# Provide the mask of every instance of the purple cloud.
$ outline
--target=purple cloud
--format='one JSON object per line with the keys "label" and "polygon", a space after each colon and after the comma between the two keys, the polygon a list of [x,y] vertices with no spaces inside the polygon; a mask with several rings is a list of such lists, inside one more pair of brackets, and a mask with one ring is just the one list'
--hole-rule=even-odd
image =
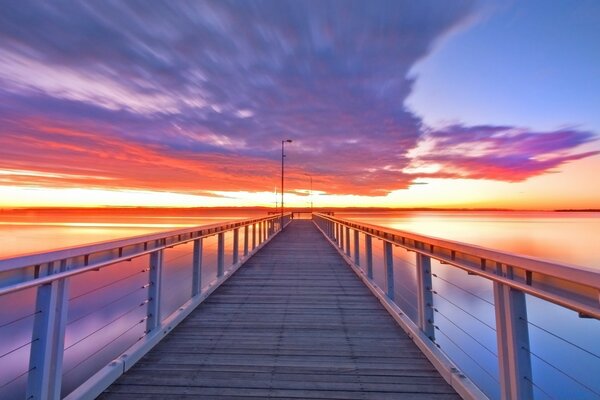
{"label": "purple cloud", "polygon": [[[504,138],[514,127],[454,127],[431,133],[404,104],[414,82],[406,76],[415,63],[428,54],[434,42],[473,14],[473,1],[452,2],[440,1],[405,2],[393,1],[330,1],[308,2],[275,0],[271,1],[142,2],[30,3],[0,3],[0,118],[0,135],[6,135],[4,151],[18,155],[19,140],[8,141],[9,126],[17,130],[33,118],[47,128],[52,121],[88,132],[86,142],[95,134],[99,143],[121,143],[158,151],[178,166],[191,159],[201,160],[204,170],[185,169],[184,176],[206,189],[217,190],[223,176],[210,181],[205,170],[221,170],[224,158],[231,173],[242,170],[246,175],[262,177],[247,183],[236,182],[241,190],[271,190],[281,138],[295,139],[290,149],[291,178],[308,171],[330,192],[374,194],[407,187],[419,176],[456,176],[510,179],[496,169],[521,169],[520,180],[541,173],[575,157],[584,157],[589,153],[570,154],[570,150],[593,139],[590,133],[572,130],[544,134],[521,131],[520,146],[505,154],[488,150],[461,158],[444,150],[474,144],[495,149],[518,141]],[[131,185],[151,185],[143,175],[153,168],[150,164],[131,171],[123,179]],[[437,163],[448,167],[435,173],[410,173],[418,163]],[[56,158],[40,153],[37,158],[50,171]],[[26,128],[29,136],[51,141],[47,129],[36,132]],[[2,157],[0,168],[15,168],[16,157]],[[410,155],[428,141],[434,144],[427,154]],[[160,176],[178,173],[160,163]],[[68,174],[61,163],[53,168]],[[106,167],[111,178],[116,171]]]}

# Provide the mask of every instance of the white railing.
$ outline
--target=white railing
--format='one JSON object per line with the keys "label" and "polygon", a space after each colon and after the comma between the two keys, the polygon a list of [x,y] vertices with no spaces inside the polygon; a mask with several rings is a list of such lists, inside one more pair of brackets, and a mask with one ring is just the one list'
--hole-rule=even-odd
{"label": "white railing", "polygon": [[143,356],[252,255],[290,222],[291,214],[285,214],[282,219],[279,215],[184,229],[0,260],[0,399],[25,399],[94,398]]}
{"label": "white railing", "polygon": [[[551,262],[447,240],[371,225],[323,214],[313,214],[313,222],[334,245],[450,384],[465,398],[529,399],[534,398],[600,398],[600,357],[596,336],[600,331],[600,273],[595,270]],[[543,351],[535,347],[540,343],[547,348]],[[568,366],[562,357],[573,358]],[[551,330],[546,326],[549,322],[555,323]],[[560,345],[567,348],[560,351],[556,350]],[[538,373],[533,375],[532,363]],[[404,252],[393,251],[400,247]],[[567,332],[562,325],[569,325]]]}

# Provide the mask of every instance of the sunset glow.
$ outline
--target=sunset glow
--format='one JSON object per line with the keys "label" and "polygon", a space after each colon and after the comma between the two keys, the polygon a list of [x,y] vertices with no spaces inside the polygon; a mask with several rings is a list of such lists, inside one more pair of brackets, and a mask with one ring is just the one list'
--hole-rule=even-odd
{"label": "sunset glow", "polygon": [[[552,26],[552,17],[564,12],[561,7],[530,3],[496,8],[476,2],[426,4],[395,2],[351,3],[272,2],[259,8],[255,3],[204,2],[192,4],[156,3],[142,12],[131,4],[2,4],[0,12],[0,207],[40,207],[157,206],[162,207],[275,206],[280,179],[281,139],[294,139],[286,148],[286,204],[301,208],[313,203],[317,207],[489,207],[535,209],[600,207],[600,185],[593,184],[600,169],[600,121],[591,104],[600,104],[598,76],[600,60],[588,60],[589,54],[599,55],[598,42],[591,40],[591,15],[600,15],[597,5],[586,3],[572,8],[571,22]],[[511,80],[497,79],[485,68],[490,88],[485,97],[470,84],[469,64],[452,71],[440,67],[468,57],[465,43],[480,45],[476,36],[489,37],[509,20],[516,30],[531,30],[531,46],[557,51],[569,48],[571,61],[560,60],[548,50],[547,60],[525,51],[516,57],[523,68],[515,71],[510,63],[495,65],[499,77],[511,70]],[[506,42],[488,43],[480,49],[480,63],[507,55],[513,39],[507,35]],[[546,44],[537,35],[550,27],[569,34],[562,40]],[[528,102],[531,118],[517,110],[524,94],[538,90],[540,94]],[[553,66],[547,81],[537,80],[541,61]],[[587,66],[569,76],[562,66],[563,61]],[[438,99],[454,94],[465,107],[460,111],[451,99],[444,108]],[[504,96],[509,85],[515,100],[514,108],[504,97],[498,97],[498,107],[492,112],[496,96]],[[563,88],[567,77],[578,90],[576,95]],[[554,110],[546,121],[539,115],[545,108]]]}

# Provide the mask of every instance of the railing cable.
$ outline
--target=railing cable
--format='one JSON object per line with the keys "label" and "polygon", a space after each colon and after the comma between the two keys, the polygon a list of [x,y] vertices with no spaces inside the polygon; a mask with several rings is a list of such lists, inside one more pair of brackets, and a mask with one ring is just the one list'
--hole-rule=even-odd
{"label": "railing cable", "polygon": [[523,377],[523,379],[529,382],[542,393],[548,398],[552,400],[556,400],[557,399],[552,396],[540,386],[538,385],[532,380],[527,377]]}
{"label": "railing cable", "polygon": [[496,352],[489,348],[457,324],[450,318],[445,315],[435,308],[433,308],[435,312],[442,316],[449,322],[461,331],[472,339],[491,354],[496,357],[498,356]]}
{"label": "railing cable", "polygon": [[145,301],[131,308],[118,316],[114,318],[106,324],[99,328],[93,331],[92,332],[76,341],[64,349],[65,352],[98,332],[103,329],[115,322],[123,317],[148,303],[149,300],[145,300]]}
{"label": "railing cable", "polygon": [[[449,342],[451,342],[459,350],[464,354],[475,364],[483,371],[489,376],[497,383],[499,383],[499,381],[497,377],[496,377],[481,364],[470,355],[466,352],[453,340],[436,326],[435,327],[439,333],[440,332]],[[442,347],[438,342],[436,339],[435,343],[439,346]]]}
{"label": "railing cable", "polygon": [[474,319],[492,330],[492,331],[496,331],[495,327],[494,327],[478,318],[474,315],[460,306],[450,300],[436,291],[432,290],[432,292],[454,306],[473,318]]}
{"label": "railing cable", "polygon": [[595,390],[584,383],[580,381],[566,372],[557,367],[551,363],[530,350],[523,346],[522,345],[522,349],[526,350],[528,353],[545,364],[562,374],[581,386],[597,396],[600,397],[600,393]]}
{"label": "railing cable", "polygon": [[0,325],[0,329],[15,323],[26,319],[36,315],[37,314],[42,312],[38,310],[39,311],[34,312],[18,318],[9,322]]}
{"label": "railing cable", "polygon": [[[132,326],[114,338],[109,342],[92,353],[84,358],[84,359],[72,367],[63,374],[64,377],[74,370],[80,365],[86,361],[90,360],[94,356],[100,352],[120,338],[129,332],[142,323],[146,321],[148,317],[146,317],[137,322]],[[136,342],[140,340],[140,337]]]}
{"label": "railing cable", "polygon": [[4,383],[0,386],[0,389],[3,389],[12,383],[16,381],[22,377],[37,368],[35,366],[31,368],[18,375],[14,378]]}
{"label": "railing cable", "polygon": [[477,298],[494,307],[494,303],[462,287],[448,280],[441,277],[436,274],[432,273],[431,275],[465,292]]}
{"label": "railing cable", "polygon": [[72,324],[89,316],[106,308],[111,305],[120,301],[127,297],[132,295],[143,289],[146,289],[150,283],[147,283],[138,287],[132,291],[113,300],[105,304],[100,307],[89,312],[75,319],[68,322],[67,326]]}
{"label": "railing cable", "polygon": [[38,340],[40,339],[38,338],[35,339],[26,343],[22,344],[15,348],[1,355],[0,354],[0,359],[13,353],[33,343]]}
{"label": "railing cable", "polygon": [[[538,325],[530,321],[526,321],[528,324],[554,337],[580,350],[600,360],[600,355],[598,355],[576,344],[569,341]],[[518,317],[522,320],[525,320],[521,317]]]}
{"label": "railing cable", "polygon": [[133,273],[118,279],[112,281],[104,285],[102,285],[87,292],[69,298],[69,301],[73,301],[79,298],[106,288],[118,283],[124,281],[141,273],[147,272],[150,270],[147,268],[140,271],[139,270]]}

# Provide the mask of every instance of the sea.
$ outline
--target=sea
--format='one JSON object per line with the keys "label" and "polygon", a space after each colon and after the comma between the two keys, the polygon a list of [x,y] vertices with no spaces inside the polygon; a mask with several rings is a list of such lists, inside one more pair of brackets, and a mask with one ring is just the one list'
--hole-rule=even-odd
{"label": "sea", "polygon": [[[600,272],[600,212],[509,211],[337,211],[338,217],[543,259]],[[100,210],[0,211],[0,259],[157,232],[267,215],[267,210],[215,210],[154,210],[151,214],[139,209]],[[600,343],[600,322],[527,295],[528,321],[535,398],[563,398],[600,399]],[[493,286],[489,281],[438,263],[434,265],[436,342],[442,351],[491,398],[499,398]],[[144,280],[139,274],[130,279],[130,270],[119,270],[110,266],[96,288],[82,276],[71,283],[73,309],[66,341],[71,353],[65,353],[65,368],[74,371],[65,380],[65,394],[88,376],[107,356],[87,361],[98,353],[96,335],[107,336],[115,316],[105,309],[106,300],[125,291],[123,285],[110,286],[111,279],[132,280],[134,286]],[[20,398],[27,378],[28,354],[33,316],[33,292],[0,297],[0,398]],[[407,315],[414,313],[414,287],[407,281],[397,280],[397,303],[406,308]],[[394,249],[400,277],[410,278],[415,262],[401,249]],[[173,266],[182,270],[189,264],[190,246],[172,253]],[[375,281],[382,286],[383,272],[380,254],[375,254]],[[115,341],[101,349],[117,351]],[[188,285],[189,278],[182,274],[177,281]],[[126,325],[117,323],[114,328],[116,333]],[[382,247],[374,242],[376,253]],[[141,264],[126,267],[139,269]],[[176,295],[172,300],[176,306],[178,299]],[[96,313],[84,312],[92,308]]]}

